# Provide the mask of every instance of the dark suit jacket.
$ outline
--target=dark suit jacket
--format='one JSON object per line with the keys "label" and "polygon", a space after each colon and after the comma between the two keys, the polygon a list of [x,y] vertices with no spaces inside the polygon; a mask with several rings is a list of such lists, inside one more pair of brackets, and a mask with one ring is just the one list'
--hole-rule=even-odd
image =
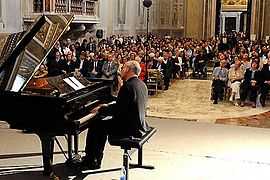
{"label": "dark suit jacket", "polygon": [[133,77],[128,80],[123,85],[120,89],[116,102],[111,108],[113,113],[113,120],[111,126],[111,135],[116,136],[128,136],[141,137],[142,133],[148,130],[148,126],[145,120],[145,113],[146,105],[148,97],[148,91],[145,83],[136,77]]}
{"label": "dark suit jacket", "polygon": [[90,61],[86,60],[84,60],[82,65],[82,69],[80,69],[81,74],[86,77],[88,77],[90,75],[90,71],[89,71],[91,63]]}
{"label": "dark suit jacket", "polygon": [[[112,78],[112,80],[117,73],[118,68],[118,64],[117,64],[114,62],[108,62],[108,61],[104,63],[102,67],[102,76],[105,78]],[[109,63],[111,63],[110,67],[109,64]]]}
{"label": "dark suit jacket", "polygon": [[171,60],[167,60],[167,62],[165,65],[164,61],[161,65],[162,72],[164,76],[164,77],[169,78],[170,78],[172,74],[172,70],[173,66],[172,65],[172,61]]}
{"label": "dark suit jacket", "polygon": [[270,80],[270,73],[269,66],[270,65],[267,64],[263,65],[263,67],[261,71],[262,81],[263,82],[267,80],[267,81]]}
{"label": "dark suit jacket", "polygon": [[251,84],[251,80],[256,80],[257,81],[257,85],[258,87],[261,83],[262,78],[261,77],[261,73],[260,71],[256,71],[254,75],[254,78],[253,79],[251,78],[252,74],[252,71],[249,69],[247,69],[245,73],[244,78],[243,85],[246,86],[250,86]]}
{"label": "dark suit jacket", "polygon": [[56,76],[60,75],[64,73],[63,70],[66,71],[68,70],[66,69],[68,69],[66,60],[61,59],[57,62],[55,58],[50,58],[52,57],[48,58],[47,62],[46,66],[47,64],[48,70],[48,76]]}
{"label": "dark suit jacket", "polygon": [[67,73],[70,73],[75,71],[76,65],[74,61],[71,61],[73,62],[67,63]]}

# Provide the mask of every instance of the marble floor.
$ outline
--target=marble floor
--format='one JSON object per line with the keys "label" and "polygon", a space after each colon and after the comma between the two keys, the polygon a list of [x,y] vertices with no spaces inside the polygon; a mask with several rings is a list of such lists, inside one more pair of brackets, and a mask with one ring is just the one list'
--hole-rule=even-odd
{"label": "marble floor", "polygon": [[210,99],[211,81],[207,80],[196,80],[188,79],[186,80],[176,80],[172,85],[169,90],[158,93],[158,95],[150,97],[149,102],[148,115],[152,117],[160,117],[169,118],[184,119],[192,121],[192,120],[202,122],[210,122],[215,123],[217,119],[226,118],[233,118],[244,117],[264,113],[270,110],[270,106],[263,108],[251,108],[250,106],[240,107],[233,106],[230,102],[221,102],[215,106]]}
{"label": "marble floor", "polygon": [[[130,170],[130,180],[149,180],[149,179],[162,180],[175,179],[180,180],[237,180],[241,179],[250,180],[270,180],[270,158],[269,154],[270,148],[270,130],[255,128],[224,125],[217,124],[182,121],[174,119],[168,119],[152,118],[148,117],[149,124],[158,128],[157,134],[144,147],[144,163],[155,165],[155,170],[134,169]],[[40,145],[36,135],[27,135],[8,129],[2,124],[0,130],[0,139],[1,143],[0,152],[0,180],[33,180],[46,179],[41,174],[42,167],[41,166]],[[110,171],[106,172],[96,171],[95,172],[89,171],[82,174],[74,173],[74,169],[70,169],[63,165],[64,157],[59,153],[59,149],[56,146],[54,158],[55,172],[63,179],[86,180],[118,180],[120,175],[119,171]],[[107,144],[102,170],[117,168],[121,166],[121,150]],[[85,132],[80,137],[80,150],[83,150],[85,137]],[[136,161],[136,154],[133,154],[132,161]],[[60,138],[60,141],[64,144],[64,140]]]}

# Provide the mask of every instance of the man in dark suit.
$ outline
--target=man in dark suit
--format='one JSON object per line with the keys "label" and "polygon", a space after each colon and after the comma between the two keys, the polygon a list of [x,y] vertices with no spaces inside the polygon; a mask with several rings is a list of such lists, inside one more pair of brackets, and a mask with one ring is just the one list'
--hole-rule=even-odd
{"label": "man in dark suit", "polygon": [[109,53],[107,61],[103,64],[102,71],[102,78],[107,79],[113,80],[115,77],[117,73],[118,68],[118,64],[114,61],[114,57],[111,53],[110,55]]}
{"label": "man in dark suit", "polygon": [[240,93],[241,104],[242,108],[245,104],[244,103],[248,95],[248,92],[250,92],[250,94],[249,98],[252,103],[252,107],[255,108],[256,106],[256,100],[258,92],[260,86],[260,82],[261,78],[260,73],[258,70],[258,66],[257,62],[253,61],[251,65],[251,68],[246,70],[244,77],[244,80],[241,86],[241,95]]}
{"label": "man in dark suit", "polygon": [[48,56],[47,62],[46,64],[48,68],[48,76],[57,76],[63,74],[65,74],[67,71],[67,63],[65,59],[61,59],[61,55],[59,51],[55,51],[55,54]]}
{"label": "man in dark suit", "polygon": [[162,63],[161,64],[162,74],[163,72],[164,78],[164,83],[165,87],[164,90],[168,90],[170,84],[170,80],[172,76],[172,63],[170,55],[170,50],[166,49],[163,54],[164,59]]}
{"label": "man in dark suit", "polygon": [[80,57],[81,58],[77,59],[76,64],[76,70],[77,68],[84,77],[88,77],[89,75],[89,70],[90,62],[87,58],[86,60],[86,53],[85,51],[81,51],[80,56]]}
{"label": "man in dark suit", "polygon": [[103,155],[104,147],[109,135],[109,141],[111,137],[128,137],[132,136],[137,138],[142,136],[144,132],[148,131],[148,126],[145,120],[145,110],[148,97],[148,91],[146,85],[138,77],[141,69],[139,63],[135,61],[128,61],[124,66],[121,72],[121,77],[124,82],[123,86],[121,87],[117,98],[116,103],[110,105],[106,104],[101,105],[93,110],[93,112],[100,112],[101,115],[107,114],[112,115],[113,118],[110,120],[100,120],[94,121],[89,128],[86,141],[86,146],[85,150],[86,154],[81,163],[81,167],[84,169],[96,169],[100,168],[101,162]]}
{"label": "man in dark suit", "polygon": [[262,78],[261,95],[261,102],[262,106],[265,106],[265,103],[266,97],[269,91],[270,87],[270,54],[268,54],[267,64],[264,65],[261,71]]}

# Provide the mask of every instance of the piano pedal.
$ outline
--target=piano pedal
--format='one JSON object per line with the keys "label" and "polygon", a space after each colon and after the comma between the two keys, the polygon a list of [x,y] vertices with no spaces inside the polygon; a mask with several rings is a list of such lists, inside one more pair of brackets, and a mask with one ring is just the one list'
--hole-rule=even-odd
{"label": "piano pedal", "polygon": [[67,166],[72,167],[77,166],[81,161],[81,156],[79,154],[75,154],[72,158],[73,159],[69,159],[65,162]]}

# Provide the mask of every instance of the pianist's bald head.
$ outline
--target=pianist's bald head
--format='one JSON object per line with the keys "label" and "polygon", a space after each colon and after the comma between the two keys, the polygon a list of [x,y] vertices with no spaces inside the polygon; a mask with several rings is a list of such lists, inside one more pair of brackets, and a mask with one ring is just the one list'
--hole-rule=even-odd
{"label": "pianist's bald head", "polygon": [[139,75],[141,71],[141,68],[139,63],[138,62],[138,61],[133,60],[131,61],[126,62],[126,66],[136,75]]}
{"label": "pianist's bald head", "polygon": [[125,63],[123,67],[121,72],[121,76],[124,81],[129,79],[131,77],[135,76],[139,76],[140,72],[141,72],[141,68],[139,63],[137,61],[133,60],[131,61],[129,61]]}

